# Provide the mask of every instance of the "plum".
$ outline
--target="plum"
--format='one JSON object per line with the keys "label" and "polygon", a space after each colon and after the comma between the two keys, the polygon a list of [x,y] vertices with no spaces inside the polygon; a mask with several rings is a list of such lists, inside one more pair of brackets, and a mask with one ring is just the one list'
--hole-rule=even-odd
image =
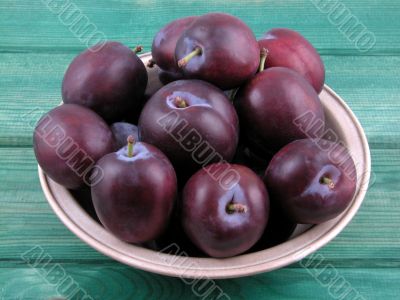
{"label": "plum", "polygon": [[300,34],[293,30],[285,28],[274,28],[265,33],[263,37],[258,42],[261,49],[265,48],[268,52],[266,63],[266,67],[287,67],[297,72],[305,78],[313,87],[317,93],[320,93],[323,87],[325,79],[325,68],[321,57],[311,43]]}
{"label": "plum", "polygon": [[239,86],[249,79],[256,73],[260,60],[260,50],[256,39],[250,28],[243,22],[239,19],[231,15],[222,13],[209,13],[198,17],[193,22],[183,33],[176,44],[175,58],[182,70],[186,78],[193,78],[205,80],[215,85],[224,90],[235,88]]}
{"label": "plum", "polygon": [[235,100],[237,107],[241,124],[241,128],[246,136],[247,144],[254,152],[260,156],[270,156],[287,144],[294,140],[308,137],[313,138],[321,137],[324,131],[325,121],[323,107],[317,94],[310,84],[296,72],[287,68],[279,67],[272,67],[256,75],[241,88],[236,95]]}
{"label": "plum", "polygon": [[[35,129],[33,137],[33,145],[37,161],[46,174],[53,180],[66,187],[72,189],[76,189],[81,187],[85,184],[91,184],[93,180],[97,180],[101,175],[101,171],[95,165],[98,159],[114,150],[115,145],[112,133],[109,127],[104,120],[91,110],[82,106],[71,104],[64,104],[51,110],[40,119]],[[92,169],[96,170],[95,174],[91,174]]]}
{"label": "plum", "polygon": [[99,218],[104,227],[120,239],[130,243],[143,243],[153,240],[163,233],[168,223],[173,207],[177,191],[177,181],[174,169],[165,155],[154,146],[137,141],[133,146],[134,141],[133,136],[128,136],[128,145],[118,151],[104,156],[98,163],[104,174],[103,179],[91,187],[91,191],[94,207]]}
{"label": "plum", "polygon": [[90,48],[75,57],[65,73],[62,85],[62,95],[64,103],[71,104],[78,104],[89,108],[95,111],[108,122],[121,121],[126,115],[133,114],[142,107],[144,93],[147,85],[148,77],[146,69],[143,63],[136,53],[122,44],[117,42],[107,42],[100,48]]}
{"label": "plum", "polygon": [[273,158],[265,173],[264,180],[270,194],[271,202],[278,203],[287,216],[294,222],[305,224],[318,224],[334,218],[344,211],[350,203],[355,193],[357,180],[355,164],[348,151],[342,144],[320,139],[302,139],[293,142],[282,148]]}
{"label": "plum", "polygon": [[225,163],[218,163],[207,166],[193,175],[184,187],[182,201],[182,222],[184,230],[195,245],[212,257],[228,257],[237,255],[244,252],[253,246],[262,235],[268,220],[269,212],[269,200],[267,191],[262,181],[255,173],[245,166]]}
{"label": "plum", "polygon": [[141,141],[154,145],[166,154],[173,164],[178,173],[186,172],[191,174],[202,166],[222,160],[231,160],[234,156],[238,140],[238,117],[232,104],[223,92],[209,83],[198,80],[180,80],[171,83],[160,89],[146,104],[139,119],[139,129]]}

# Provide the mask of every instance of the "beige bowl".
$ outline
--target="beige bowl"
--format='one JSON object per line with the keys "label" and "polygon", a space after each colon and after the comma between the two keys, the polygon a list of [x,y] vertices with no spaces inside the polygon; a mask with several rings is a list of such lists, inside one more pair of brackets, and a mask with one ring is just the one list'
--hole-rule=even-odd
{"label": "beige bowl", "polygon": [[[340,216],[325,223],[310,227],[298,226],[296,233],[290,240],[277,246],[261,251],[224,259],[186,257],[161,253],[123,242],[112,235],[86,213],[76,201],[68,190],[53,181],[39,168],[39,175],[42,188],[49,203],[56,214],[67,227],[82,240],[100,252],[118,261],[131,266],[148,271],[173,276],[196,278],[228,278],[237,277],[275,270],[296,262],[325,245],[343,230],[357,212],[364,198],[369,183],[370,173],[370,155],[369,148],[365,134],[359,122],[345,102],[326,85],[320,95],[326,115],[327,126],[332,129],[349,149],[356,164],[358,182],[355,196],[349,207]],[[153,88],[159,84],[156,73],[157,68],[149,69],[150,87]],[[146,63],[150,58],[150,54],[143,54],[142,58]],[[170,250],[179,251],[176,245],[172,245]]]}

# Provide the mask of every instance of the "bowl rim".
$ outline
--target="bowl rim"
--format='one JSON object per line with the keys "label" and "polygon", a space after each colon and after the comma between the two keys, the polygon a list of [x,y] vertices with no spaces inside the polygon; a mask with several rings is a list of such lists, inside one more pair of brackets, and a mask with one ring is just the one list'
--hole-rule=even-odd
{"label": "bowl rim", "polygon": [[[171,263],[183,257],[162,253],[158,253],[153,250],[140,248],[145,251],[149,251],[157,254],[159,261],[151,260],[136,256],[128,255],[110,246],[83,229],[68,214],[57,200],[54,189],[55,184],[38,165],[40,183],[46,198],[52,209],[65,226],[83,241],[103,254],[127,265],[151,272],[175,277],[216,279],[240,277],[274,270],[299,261],[322,247],[338,235],[352,219],[363,202],[367,189],[362,187],[368,187],[370,178],[371,166],[370,150],[365,133],[359,121],[346,103],[328,86],[324,84],[324,91],[331,95],[342,107],[346,111],[356,130],[362,146],[363,162],[363,174],[358,180],[358,188],[349,207],[338,217],[325,223],[317,225],[308,230],[310,236],[307,240],[301,235],[277,246],[253,253],[240,255],[232,258],[221,259],[209,258],[189,258],[187,264],[177,265]],[[242,259],[257,253],[261,254],[272,249],[276,251],[291,249],[288,252],[271,260],[256,261],[251,264],[241,265]],[[302,241],[303,245],[297,249],[286,248],[291,244]],[[213,262],[222,261],[226,262],[226,266],[212,266]],[[207,267],[201,267],[202,261],[208,261],[212,265]],[[146,53],[140,56],[145,60],[149,59],[150,55]],[[326,228],[322,235],[320,231],[322,225]],[[132,244],[132,248],[139,247]]]}

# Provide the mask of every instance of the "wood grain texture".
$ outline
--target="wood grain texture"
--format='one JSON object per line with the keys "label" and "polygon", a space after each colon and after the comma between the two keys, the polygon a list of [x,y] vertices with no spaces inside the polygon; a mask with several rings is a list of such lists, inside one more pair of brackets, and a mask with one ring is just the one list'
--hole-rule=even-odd
{"label": "wood grain texture", "polygon": [[[208,1],[118,0],[54,0],[52,4],[63,5],[76,5],[75,13],[84,17],[109,39],[117,40],[131,46],[142,44],[148,52],[154,35],[161,26],[178,17],[215,11],[224,11],[242,18],[259,36],[271,27],[289,27],[300,31],[314,44],[323,57],[327,72],[327,83],[344,98],[360,120],[367,134],[372,152],[373,180],[363,206],[353,220],[339,236],[317,253],[324,256],[324,266],[329,264],[366,299],[398,299],[400,292],[398,285],[400,278],[400,188],[400,103],[398,98],[400,93],[400,2],[389,0],[339,0],[376,38],[376,45],[369,52],[360,52],[332,21],[333,14],[322,13],[313,3],[329,3],[324,0],[253,1],[225,0]],[[86,47],[85,34],[80,41],[75,30],[65,24],[67,14],[55,13],[45,6],[51,0],[16,1],[2,0],[0,4],[0,276],[0,299],[48,299],[58,295],[69,296],[53,282],[58,278],[45,277],[44,272],[57,265],[94,299],[202,299],[195,296],[191,285],[184,284],[182,280],[153,274],[128,267],[111,260],[86,245],[64,227],[49,207],[40,188],[32,145],[32,129],[42,113],[57,105],[61,101],[60,90],[62,77],[71,59]],[[315,274],[325,269],[307,270],[298,263],[282,270],[239,279],[215,281],[231,299],[335,299],[335,295],[329,294],[329,284],[321,284]],[[40,265],[32,269],[20,255],[36,246],[41,247],[52,259],[46,267]]]}
{"label": "wood grain texture", "polygon": [[[73,32],[77,32],[71,24],[77,16],[85,16],[88,20],[87,24],[92,24],[109,39],[119,41],[132,46],[139,43],[149,49],[154,34],[166,23],[177,18],[190,15],[198,15],[214,11],[222,11],[241,17],[253,30],[258,37],[271,27],[289,27],[300,31],[319,49],[326,53],[334,53],[338,50],[363,55],[354,48],[354,44],[343,35],[335,24],[341,24],[340,11],[328,13],[321,12],[318,8],[328,0],[250,1],[245,2],[238,0],[229,1],[220,0],[197,2],[180,0],[176,1],[156,0],[111,1],[105,0],[96,1],[95,6],[91,0],[70,1],[66,0],[42,0],[24,1],[2,0],[0,4],[1,17],[0,22],[0,36],[2,36],[2,48],[6,51],[39,51],[51,52],[85,48],[85,42],[81,42]],[[400,5],[398,1],[385,0],[381,1],[341,0],[340,3],[361,23],[376,36],[376,47],[370,52],[375,54],[392,53],[398,54],[400,50],[400,33],[397,29],[400,25],[398,14]],[[49,7],[45,3],[51,3]]]}
{"label": "wood grain texture", "polygon": [[[67,284],[57,281],[68,276],[75,282],[79,283],[79,288],[83,290],[94,299],[146,300],[151,299],[163,300],[180,299],[217,299],[218,294],[216,289],[208,295],[202,296],[197,296],[194,291],[201,295],[207,291],[197,289],[206,281],[191,282],[188,284],[180,279],[151,274],[114,263],[108,264],[73,264],[61,263],[60,265],[66,273],[65,277],[45,274],[50,269],[30,268],[24,265],[13,268],[0,268],[0,282],[4,283],[0,293],[6,300],[17,299],[31,300],[42,299],[50,299],[55,296],[68,295]],[[314,277],[305,269],[286,268],[277,271],[239,279],[217,280],[213,282],[229,297],[219,298],[224,300],[229,299],[275,299],[330,300],[341,295],[341,291],[335,291],[336,284],[322,278],[324,274]],[[362,268],[364,269],[337,269],[337,278],[342,278],[348,282],[353,290],[346,299],[355,299],[357,295],[364,298],[357,299],[397,299],[399,290],[397,285],[400,274],[400,269]],[[312,273],[324,272],[324,269],[315,269]],[[385,286],[385,289],[375,289],[376,286]],[[325,282],[325,286],[321,285],[318,281]]]}

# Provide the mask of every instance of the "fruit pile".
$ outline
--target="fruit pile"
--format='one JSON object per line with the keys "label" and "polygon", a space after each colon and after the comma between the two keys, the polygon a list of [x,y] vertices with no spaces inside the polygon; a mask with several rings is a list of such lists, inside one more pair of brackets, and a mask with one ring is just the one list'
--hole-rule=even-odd
{"label": "fruit pile", "polygon": [[[146,67],[137,54],[142,47],[131,49],[117,42],[108,42],[85,51],[75,58],[66,71],[62,85],[63,104],[44,115],[38,123],[34,133],[34,149],[38,163],[50,178],[80,196],[88,194],[81,191],[87,188],[96,216],[103,226],[121,240],[159,250],[175,242],[188,254],[198,256],[227,257],[267,248],[287,240],[298,223],[317,224],[338,216],[352,200],[356,186],[355,165],[347,149],[341,144],[324,140],[325,124],[324,111],[318,95],[323,88],[325,73],[323,62],[314,47],[298,33],[289,29],[271,29],[258,42],[249,27],[236,17],[221,13],[210,13],[205,15],[174,20],[156,34],[152,46],[152,57]],[[157,90],[148,88],[149,72],[156,72],[164,85]]]}

